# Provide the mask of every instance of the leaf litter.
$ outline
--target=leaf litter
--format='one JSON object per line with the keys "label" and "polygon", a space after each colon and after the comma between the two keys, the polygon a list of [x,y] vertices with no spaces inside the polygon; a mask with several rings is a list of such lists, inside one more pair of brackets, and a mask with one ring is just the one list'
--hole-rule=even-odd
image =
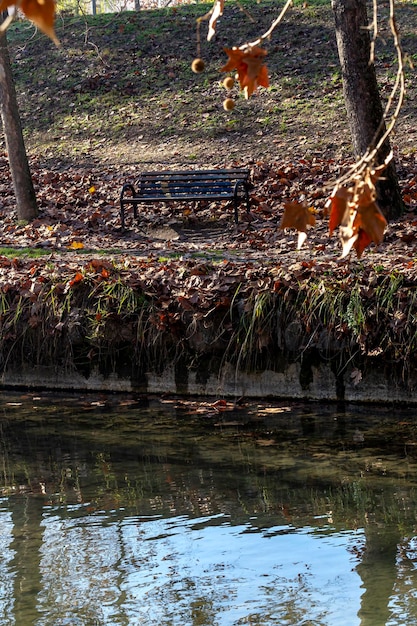
{"label": "leaf litter", "polygon": [[[205,256],[209,259],[276,263],[289,266],[299,261],[338,264],[341,250],[337,236],[329,237],[329,222],[325,209],[330,186],[341,170],[340,162],[322,159],[266,162],[233,163],[232,166],[250,167],[252,184],[250,213],[246,213],[244,205],[240,206],[239,225],[234,224],[232,206],[217,202],[197,203],[179,203],[142,205],[137,222],[129,214],[127,231],[121,231],[119,197],[122,184],[127,180],[134,180],[137,169],[133,166],[122,174],[117,167],[106,166],[89,170],[84,167],[67,168],[63,171],[43,168],[36,158],[32,159],[31,166],[39,207],[39,217],[30,223],[17,222],[15,203],[6,155],[0,153],[1,193],[0,217],[0,246],[21,248],[41,248],[53,252],[71,252],[130,253],[144,258]],[[362,264],[383,264],[391,268],[413,263],[416,256],[417,218],[417,164],[415,155],[401,158],[399,173],[407,211],[402,218],[389,223],[382,244],[368,248],[361,260]],[[284,228],[286,206],[303,206],[311,217],[307,241],[302,249],[297,251],[296,231]],[[355,263],[355,256],[351,255],[348,262]]]}

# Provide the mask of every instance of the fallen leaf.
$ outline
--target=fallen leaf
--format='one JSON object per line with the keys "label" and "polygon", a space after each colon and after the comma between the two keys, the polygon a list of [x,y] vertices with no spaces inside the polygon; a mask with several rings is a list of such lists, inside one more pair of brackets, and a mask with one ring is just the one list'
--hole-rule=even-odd
{"label": "fallen leaf", "polygon": [[80,272],[77,272],[73,278],[69,282],[70,287],[72,287],[82,281],[84,277]]}
{"label": "fallen leaf", "polygon": [[358,369],[356,368],[351,372],[350,377],[354,386],[356,386],[361,382],[362,378],[362,372]]}
{"label": "fallen leaf", "polygon": [[256,440],[256,444],[259,446],[263,447],[267,447],[275,445],[277,445],[277,442],[273,439],[265,439],[259,438],[257,439]]}

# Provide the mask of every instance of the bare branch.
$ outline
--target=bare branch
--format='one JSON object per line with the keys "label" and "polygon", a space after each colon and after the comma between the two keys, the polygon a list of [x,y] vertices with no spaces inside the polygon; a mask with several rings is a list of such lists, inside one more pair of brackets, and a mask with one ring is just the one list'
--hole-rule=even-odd
{"label": "bare branch", "polygon": [[5,32],[15,18],[15,12],[9,15],[8,16],[6,11],[4,14],[4,19],[0,25],[0,35]]}
{"label": "bare branch", "polygon": [[371,41],[370,64],[374,64],[375,58],[375,45],[378,33],[378,23],[377,4],[377,0],[373,0],[373,20],[369,27],[370,30],[373,30],[373,35]]}
{"label": "bare branch", "polygon": [[293,4],[293,0],[287,0],[287,1],[278,17],[273,22],[267,31],[256,40],[250,43],[244,44],[238,48],[244,50],[250,48],[261,45],[265,40],[269,40],[272,34],[275,29],[280,23],[284,17],[287,11]]}
{"label": "bare branch", "polygon": [[237,0],[236,4],[237,4],[241,12],[243,12],[249,20],[250,22],[255,23],[256,21],[248,10]]}

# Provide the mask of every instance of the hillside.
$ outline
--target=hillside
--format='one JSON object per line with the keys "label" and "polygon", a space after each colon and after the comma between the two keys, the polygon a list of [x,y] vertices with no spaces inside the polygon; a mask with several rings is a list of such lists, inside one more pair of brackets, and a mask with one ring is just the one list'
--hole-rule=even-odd
{"label": "hillside", "polygon": [[[339,68],[330,6],[294,7],[275,32],[268,47],[267,61],[272,85],[246,101],[234,91],[238,104],[231,114],[221,108],[226,92],[220,83],[224,76],[218,70],[227,61],[223,49],[254,39],[266,30],[277,13],[276,3],[267,1],[259,5],[254,2],[244,4],[248,15],[232,2],[219,21],[217,35],[211,43],[206,42],[207,22],[201,26],[202,54],[207,64],[205,73],[194,75],[189,67],[196,54],[196,18],[207,12],[208,4],[81,18],[58,16],[56,30],[62,45],[59,49],[25,22],[12,25],[9,35],[22,119],[30,152],[55,162],[59,159],[78,162],[143,163],[150,165],[196,163],[200,165],[227,163],[232,160],[296,158],[337,158],[350,156],[350,140],[345,118]],[[416,150],[417,91],[414,72],[409,72],[407,100],[398,127],[396,142],[405,153]],[[417,60],[416,9],[415,3],[404,3],[397,8],[404,49],[411,59]],[[389,97],[396,69],[386,28],[378,44],[378,64],[383,98]]]}
{"label": "hillside", "polygon": [[[267,58],[271,84],[247,101],[234,89],[236,108],[227,114],[221,107],[225,94],[219,69],[227,59],[222,48],[255,38],[266,30],[277,12],[274,3],[264,2],[261,7],[253,2],[244,4],[245,12],[232,2],[219,22],[217,35],[211,43],[205,42],[206,22],[201,28],[201,54],[206,61],[206,71],[196,76],[189,67],[196,54],[196,18],[207,12],[208,4],[90,17],[58,16],[56,31],[62,45],[58,48],[26,22],[13,23],[8,33],[21,115],[40,209],[40,220],[28,225],[17,224],[6,156],[0,156],[2,212],[1,245],[63,249],[73,245],[111,250],[161,251],[180,254],[186,251],[226,250],[263,258],[265,250],[272,247],[270,256],[288,254],[290,262],[295,238],[277,229],[285,201],[306,199],[318,216],[317,227],[309,236],[314,255],[339,253],[338,242],[327,238],[327,220],[320,219],[332,184],[351,160],[349,133],[347,129],[330,7],[318,5],[293,8],[272,37]],[[236,230],[231,220],[231,212],[221,206],[150,207],[142,212],[140,225],[131,223],[131,231],[121,234],[117,201],[122,183],[142,169],[230,166],[236,164],[251,168],[254,187],[249,237],[245,223]],[[408,208],[413,211],[417,203],[415,165],[417,140],[415,71],[407,72],[407,96],[393,140],[401,183]],[[414,1],[397,7],[404,49],[410,60],[417,60],[416,14]],[[388,98],[396,72],[389,38],[382,29],[377,52],[382,97]],[[385,239],[397,242],[403,228],[410,243],[410,220],[392,225]],[[206,226],[201,238],[195,234]]]}

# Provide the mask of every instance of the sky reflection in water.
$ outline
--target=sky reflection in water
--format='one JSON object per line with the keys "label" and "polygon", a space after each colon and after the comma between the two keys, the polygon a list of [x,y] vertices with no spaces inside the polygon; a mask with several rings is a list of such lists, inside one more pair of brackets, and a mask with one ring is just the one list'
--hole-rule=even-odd
{"label": "sky reflection in water", "polygon": [[128,624],[239,624],[247,623],[272,624],[300,624],[304,623],[339,624],[356,623],[360,602],[360,579],[354,568],[354,560],[349,549],[363,540],[363,532],[332,532],[323,534],[312,528],[295,529],[289,525],[262,529],[256,528],[256,517],[244,525],[232,526],[226,514],[193,519],[183,516],[170,518],[156,517],[123,517],[123,511],[101,512],[85,515],[81,505],[72,509],[73,515],[79,508],[80,517],[62,518],[62,513],[53,506],[43,512],[43,538],[40,565],[42,589],[37,598],[38,624],[59,624],[64,619],[79,619],[81,623]]}

